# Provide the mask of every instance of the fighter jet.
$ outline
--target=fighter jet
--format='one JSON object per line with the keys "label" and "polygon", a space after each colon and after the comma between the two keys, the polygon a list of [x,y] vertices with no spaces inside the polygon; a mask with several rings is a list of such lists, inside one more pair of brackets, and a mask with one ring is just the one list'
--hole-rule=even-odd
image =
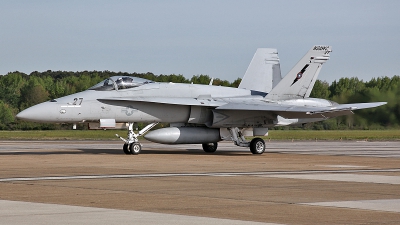
{"label": "fighter jet", "polygon": [[[245,136],[266,136],[270,127],[292,125],[320,121],[339,116],[352,114],[354,110],[376,107],[386,104],[385,102],[341,104],[328,100],[309,97],[312,89],[323,64],[330,58],[331,46],[317,45],[312,47],[300,61],[282,79],[278,54],[276,49],[262,48],[257,50],[238,88],[194,84],[172,83],[162,83],[136,77],[124,76],[116,76],[108,78],[85,91],[52,100],[36,105],[24,110],[18,114],[17,118],[29,121],[52,123],[89,123],[90,127],[95,127],[106,129],[125,126],[128,130],[127,138],[119,137],[124,143],[122,148],[125,154],[137,155],[142,151],[142,145],[137,138],[141,136],[150,141],[166,144],[201,144],[205,152],[211,153],[217,150],[218,142],[222,140],[231,140],[236,146],[249,147],[252,154],[262,154],[265,150],[265,143],[262,138],[256,137],[249,141],[245,140]],[[150,124],[135,134],[134,130],[134,124],[139,122]],[[158,122],[169,123],[170,127],[150,131]]]}

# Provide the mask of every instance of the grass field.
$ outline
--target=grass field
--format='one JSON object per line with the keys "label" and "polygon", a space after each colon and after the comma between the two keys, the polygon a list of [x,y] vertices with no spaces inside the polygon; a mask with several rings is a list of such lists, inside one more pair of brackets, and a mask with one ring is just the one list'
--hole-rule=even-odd
{"label": "grass field", "polygon": [[[276,140],[356,140],[379,141],[400,141],[400,130],[338,130],[330,131],[321,130],[323,131],[311,130],[271,130],[268,137],[264,137],[265,139]],[[50,131],[0,131],[0,140],[13,140],[11,139],[20,140],[119,140],[115,135],[116,133],[125,138],[127,131],[123,130],[52,130]]]}

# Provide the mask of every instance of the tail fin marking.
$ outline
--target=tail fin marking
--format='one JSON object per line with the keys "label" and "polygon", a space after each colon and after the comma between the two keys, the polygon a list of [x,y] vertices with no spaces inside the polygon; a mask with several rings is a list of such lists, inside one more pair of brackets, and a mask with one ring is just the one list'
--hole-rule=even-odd
{"label": "tail fin marking", "polygon": [[268,94],[265,98],[267,100],[282,100],[294,98],[305,98],[309,96],[313,87],[318,76],[323,63],[325,63],[329,58],[329,54],[331,51],[331,46],[313,46],[307,53],[292,69]]}

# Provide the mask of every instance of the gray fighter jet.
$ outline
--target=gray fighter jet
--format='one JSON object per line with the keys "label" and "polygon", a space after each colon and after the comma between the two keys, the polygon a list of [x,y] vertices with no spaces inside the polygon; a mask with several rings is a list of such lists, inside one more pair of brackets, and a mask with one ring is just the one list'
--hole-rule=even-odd
{"label": "gray fighter jet", "polygon": [[[265,150],[265,144],[262,138],[253,138],[249,143],[244,136],[267,136],[269,127],[290,125],[321,121],[338,116],[352,114],[353,110],[377,107],[387,102],[340,104],[324,99],[308,98],[322,66],[330,58],[331,46],[319,45],[312,47],[285,77],[281,77],[279,58],[276,49],[261,48],[257,50],[238,88],[193,84],[171,83],[161,83],[135,77],[123,76],[111,77],[85,91],[63,97],[39,104],[22,111],[18,114],[17,118],[30,121],[56,123],[89,123],[90,127],[106,129],[125,126],[128,130],[127,138],[119,138],[124,141],[123,150],[126,154],[139,154],[142,148],[137,138],[147,133],[144,138],[154,142],[166,144],[201,144],[205,152],[215,152],[217,148],[217,143],[222,140],[232,140],[237,146],[248,147],[253,154],[262,154]],[[171,127],[163,128],[147,132],[159,122],[170,123]],[[134,132],[134,122],[151,123],[138,132]]]}

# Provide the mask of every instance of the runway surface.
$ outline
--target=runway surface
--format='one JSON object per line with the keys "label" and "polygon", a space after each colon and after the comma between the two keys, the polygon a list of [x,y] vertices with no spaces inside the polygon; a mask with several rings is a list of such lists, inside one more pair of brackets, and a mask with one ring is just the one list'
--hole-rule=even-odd
{"label": "runway surface", "polygon": [[69,224],[73,223],[94,224],[119,224],[124,223],[147,224],[366,224],[400,224],[400,142],[267,142],[267,151],[262,155],[252,155],[248,149],[237,147],[229,142],[221,142],[217,152],[212,154],[204,153],[199,145],[163,145],[144,142],[142,154],[135,156],[122,154],[122,141],[0,141],[0,224],[41,224],[48,223]]}

